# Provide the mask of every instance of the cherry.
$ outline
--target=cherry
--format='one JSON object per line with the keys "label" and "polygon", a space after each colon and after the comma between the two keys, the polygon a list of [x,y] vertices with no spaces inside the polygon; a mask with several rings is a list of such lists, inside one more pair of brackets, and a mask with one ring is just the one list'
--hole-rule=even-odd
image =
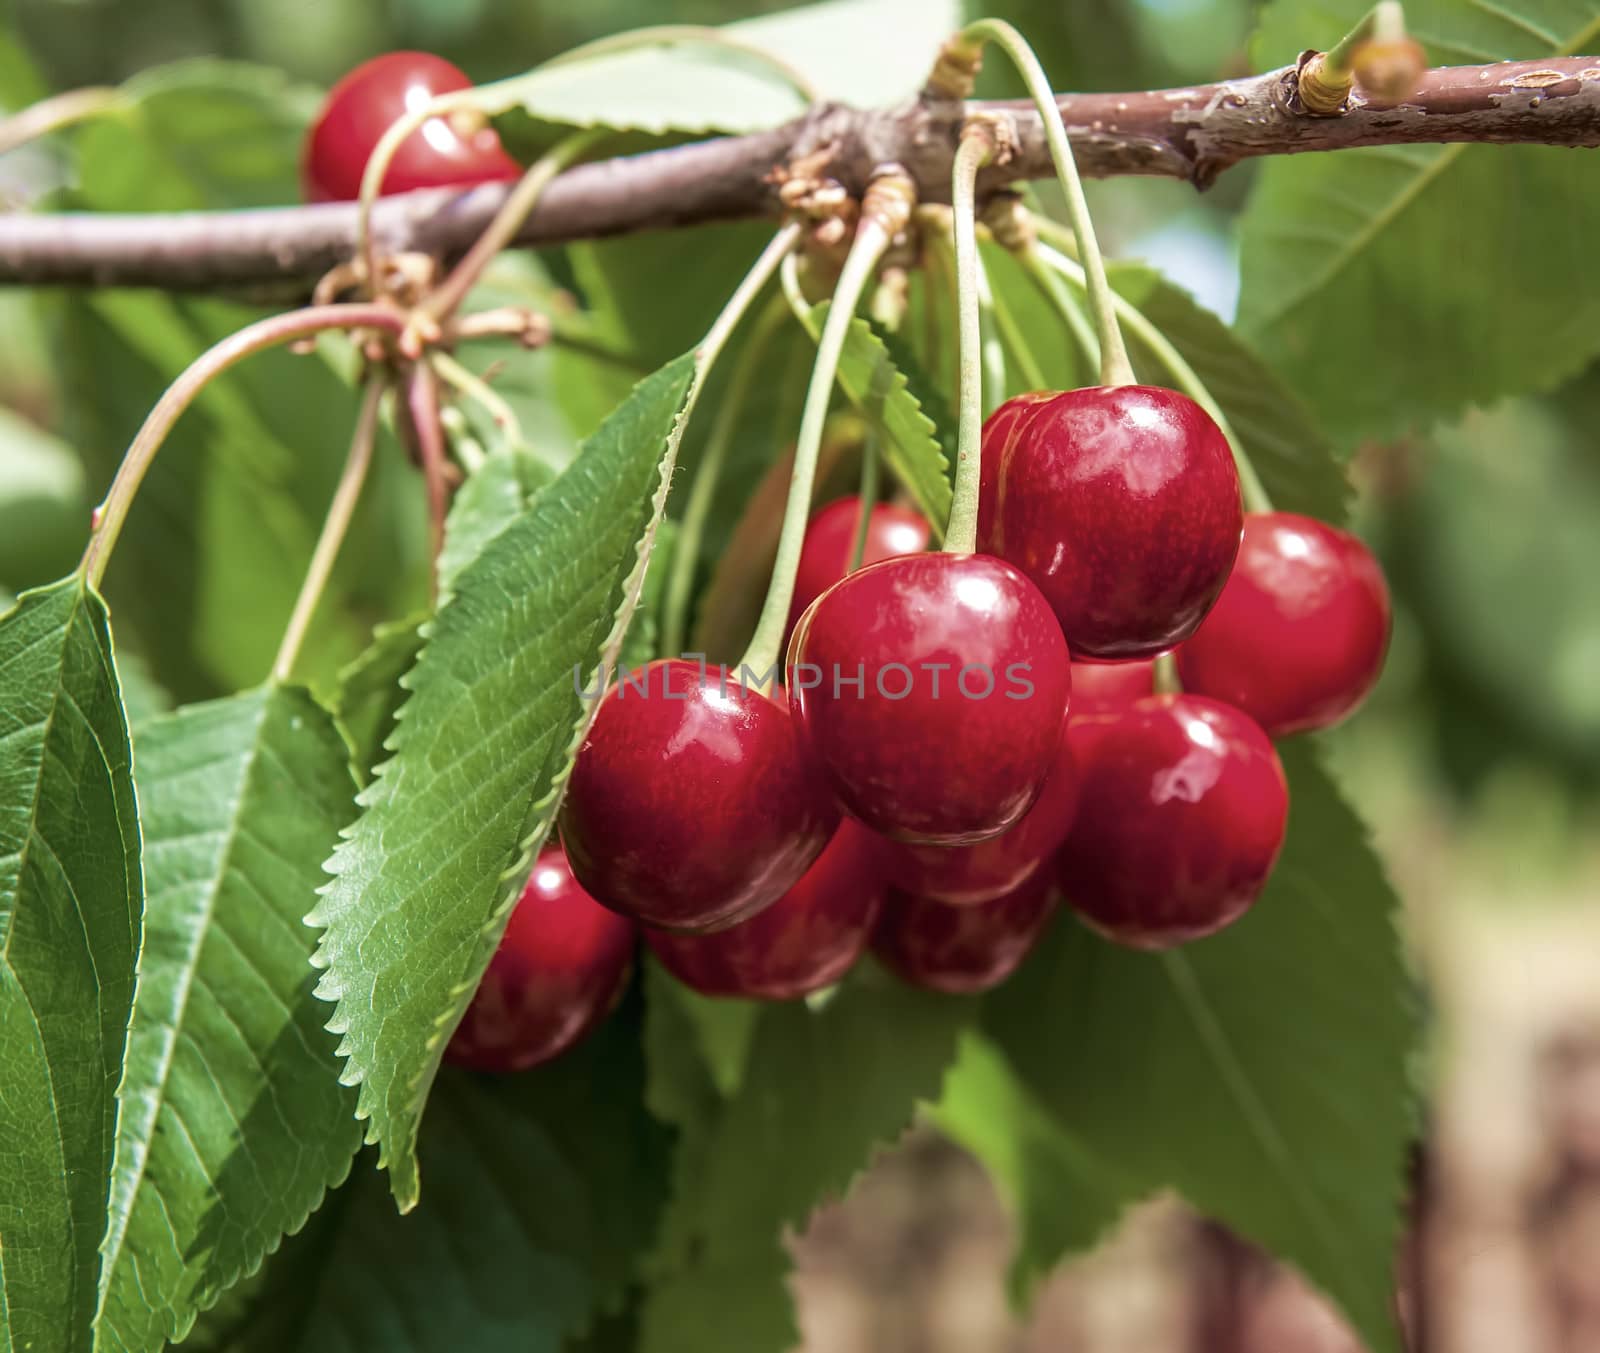
{"label": "cherry", "polygon": [[712,934],[684,934],[648,929],[644,936],[659,960],[681,982],[706,996],[793,1000],[838,982],[862,953],[882,900],[880,856],[884,843],[863,827],[846,818],[814,864],[783,896],[752,918]]}
{"label": "cherry", "polygon": [[1056,397],[1056,391],[1035,391],[1017,395],[1005,401],[990,414],[983,424],[980,445],[980,487],[977,522],[979,542],[993,539],[995,527],[995,507],[999,494],[999,469],[1005,458],[1006,452],[1017,433],[1040,407]]}
{"label": "cherry", "polygon": [[970,906],[952,906],[891,889],[872,939],[872,949],[879,959],[913,985],[951,994],[979,993],[998,985],[1013,973],[1036,942],[1055,910],[1056,902],[1047,870],[1030,875],[1016,890],[988,902]]}
{"label": "cherry", "polygon": [[1391,628],[1390,597],[1379,565],[1365,545],[1351,533],[1297,513],[1247,514],[1239,558],[1218,602],[1194,636],[1176,654],[1184,689],[1228,702],[1247,712],[1273,737],[1332,726],[1354,710],[1370,691],[1381,671]]}
{"label": "cherry", "polygon": [[631,962],[635,927],[599,904],[580,887],[559,844],[543,849],[470,1005],[447,1046],[446,1060],[480,1071],[501,1072],[525,1070],[555,1057],[578,1042],[608,1014],[622,991]]}
{"label": "cherry", "polygon": [[[791,629],[811,602],[848,573],[859,524],[861,498],[853,495],[830,502],[813,516],[807,529],[797,569],[789,622]],[[926,551],[932,538],[928,524],[917,512],[893,504],[877,503],[870,512],[862,566],[893,557]]]}
{"label": "cherry", "polygon": [[845,810],[891,839],[952,845],[970,844],[1000,834],[1018,823],[1037,797],[1055,757],[1070,686],[1070,661],[1059,628],[1039,591],[1017,569],[991,556],[939,552],[889,559],[848,575],[812,603],[795,629],[789,648],[790,693],[797,719]]}
{"label": "cherry", "polygon": [[[401,51],[375,57],[346,74],[331,90],[307,136],[302,163],[302,188],[309,201],[352,201],[358,199],[366,163],[386,129],[402,115],[437,95],[470,88],[472,81],[452,63],[428,53]],[[519,178],[522,167],[505,153],[494,129],[465,113],[458,119],[434,118],[401,143],[385,175],[381,190],[387,194],[432,187],[461,186]]]}
{"label": "cherry", "polygon": [[[1031,876],[1041,871],[1067,834],[1076,811],[1079,788],[1077,768],[1065,724],[1058,739],[1057,755],[1037,800],[1018,824],[998,837],[972,845],[950,847],[889,842],[883,846],[888,879],[900,891],[952,906],[970,906],[989,902],[1017,889]],[[1074,689],[1072,704],[1075,716],[1077,697]]]}
{"label": "cherry", "polygon": [[621,678],[604,696],[574,767],[560,816],[563,839],[578,881],[601,903],[639,922],[668,929],[708,930],[752,916],[785,894],[821,853],[838,821],[838,811],[794,726],[783,692],[775,688],[770,696],[685,660],[667,658]]}
{"label": "cherry", "polygon": [[1071,718],[1076,719],[1093,714],[1111,712],[1123,708],[1140,698],[1152,694],[1154,689],[1154,662],[1148,661],[1110,662],[1074,661],[1072,669],[1072,691]]}
{"label": "cherry", "polygon": [[1024,395],[995,411],[986,427],[982,452],[992,500],[977,545],[1015,564],[1037,584],[1051,603],[1075,656],[1124,659],[1154,657],[1192,634],[1221,591],[1238,550],[1242,525],[1239,481],[1226,440],[1216,424],[1194,400],[1174,391],[1150,386],[1106,386],[1065,391],[1047,399]]}
{"label": "cherry", "polygon": [[1146,696],[1119,712],[1074,720],[1070,733],[1082,775],[1079,813],[1057,858],[1057,874],[1066,902],[1093,928],[1112,940],[1138,948],[1159,949],[1210,935],[1240,917],[1260,895],[1283,843],[1288,807],[1287,788],[1281,764],[1266,734],[1245,714],[1216,700],[1186,694]]}

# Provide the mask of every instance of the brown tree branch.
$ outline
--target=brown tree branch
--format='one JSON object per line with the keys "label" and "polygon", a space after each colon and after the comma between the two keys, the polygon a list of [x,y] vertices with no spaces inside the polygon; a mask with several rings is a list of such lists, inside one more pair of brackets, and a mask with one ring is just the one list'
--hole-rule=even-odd
{"label": "brown tree branch", "polygon": [[[1378,145],[1458,142],[1600,147],[1600,56],[1430,69],[1412,95],[1396,104],[1355,94],[1347,111],[1336,117],[1312,117],[1298,107],[1293,68],[1218,84],[1166,91],[1062,96],[1060,103],[1084,174],[1101,177],[1136,174],[1176,177],[1204,187],[1231,165],[1253,157]],[[770,172],[803,156],[825,152],[827,173],[859,193],[875,165],[896,160],[908,167],[926,201],[946,201],[963,104],[916,101],[880,111],[821,104],[800,119],[770,132],[711,140],[575,167],[552,181],[519,239],[540,244],[777,213],[778,203]],[[352,255],[355,220],[353,203],[212,213],[0,215],[0,284],[152,286],[177,290],[218,290],[306,283]],[[436,189],[382,200],[374,212],[375,235],[384,249],[459,255],[487,225],[509,188],[492,184],[464,193]],[[980,192],[1051,173],[1040,120],[1032,107],[1018,102],[980,105],[1014,119],[1019,153],[1009,162],[984,172]]]}

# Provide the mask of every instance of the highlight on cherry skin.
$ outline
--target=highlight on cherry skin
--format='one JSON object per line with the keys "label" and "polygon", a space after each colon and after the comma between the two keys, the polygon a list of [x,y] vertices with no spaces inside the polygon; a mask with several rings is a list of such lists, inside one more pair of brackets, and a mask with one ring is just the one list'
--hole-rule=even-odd
{"label": "highlight on cherry skin", "polygon": [[1064,901],[1090,926],[1109,939],[1137,948],[1159,949],[1207,937],[1238,919],[1256,902],[1272,870],[1285,837],[1289,795],[1283,769],[1269,738],[1248,715],[1218,701],[1189,693],[1146,696],[1121,711],[1074,720],[1069,731],[1081,773],[1080,808],[1055,863]]}
{"label": "highlight on cherry skin", "polygon": [[[789,621],[790,630],[813,600],[848,574],[859,525],[862,500],[857,494],[831,501],[810,518],[797,568]],[[869,514],[862,566],[903,555],[921,553],[930,546],[932,535],[928,522],[916,511],[894,503],[874,503]]]}
{"label": "highlight on cherry skin", "polygon": [[560,816],[561,832],[575,875],[598,902],[642,924],[676,930],[710,930],[751,917],[787,892],[822,853],[840,816],[792,718],[782,690],[774,685],[762,690],[740,685],[732,675],[682,659],[662,659],[621,677],[603,696],[572,771]]}
{"label": "highlight on cherry skin", "polygon": [[1070,688],[1070,660],[1059,627],[1042,595],[1016,568],[990,555],[938,553],[902,556],[869,566],[839,581],[808,608],[791,636],[787,669],[796,721],[845,811],[892,840],[964,846],[999,835],[1017,824],[1034,803],[1054,762]]}
{"label": "highlight on cherry skin", "polygon": [[[331,89],[308,133],[302,155],[302,189],[309,202],[358,200],[366,164],[386,129],[402,116],[438,95],[468,89],[472,83],[467,75],[445,59],[425,52],[397,51],[376,57],[352,69]],[[425,188],[459,186],[514,179],[522,173],[520,165],[505,152],[494,129],[474,114],[464,113],[453,118],[432,118],[400,144],[382,182],[382,193],[390,194]]]}
{"label": "highlight on cherry skin", "polygon": [[1133,385],[1019,395],[996,410],[985,423],[981,446],[983,490],[991,502],[980,510],[978,548],[1008,560],[1035,582],[1053,607],[1075,658],[1151,659],[1192,635],[1219,595],[1238,552],[1243,521],[1239,479],[1226,438],[1203,408],[1183,394],[1160,387]]}
{"label": "highlight on cherry skin", "polygon": [[603,1020],[620,998],[631,967],[636,927],[598,903],[576,882],[561,846],[552,844],[541,851],[480,984],[446,1049],[445,1060],[475,1070],[498,1073],[528,1070],[570,1049]]}
{"label": "highlight on cherry skin", "polygon": [[994,988],[1013,974],[1042,935],[1058,904],[1048,871],[1038,871],[1009,893],[977,905],[955,906],[891,889],[871,941],[874,955],[909,984],[947,994],[974,994]]}
{"label": "highlight on cherry skin", "polygon": [[1381,673],[1393,624],[1389,592],[1377,559],[1355,535],[1319,520],[1289,512],[1247,514],[1239,558],[1217,604],[1196,633],[1176,653],[1183,688],[1230,703],[1252,716],[1273,737],[1330,727],[1349,715],[1365,699]]}
{"label": "highlight on cherry skin", "polygon": [[646,928],[645,939],[659,961],[674,977],[702,995],[782,1001],[799,998],[835,984],[853,967],[866,945],[882,901],[881,839],[850,819],[844,819],[818,859],[782,897],[751,918],[710,934],[685,934]]}

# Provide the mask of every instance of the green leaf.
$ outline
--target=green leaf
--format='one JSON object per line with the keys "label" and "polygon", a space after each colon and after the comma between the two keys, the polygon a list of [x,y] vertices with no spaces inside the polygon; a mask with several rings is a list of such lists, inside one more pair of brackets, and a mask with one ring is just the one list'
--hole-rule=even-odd
{"label": "green leaf", "polygon": [[428,617],[420,613],[404,620],[386,623],[375,628],[370,645],[339,674],[332,703],[339,727],[349,747],[351,762],[365,784],[383,757],[405,696],[401,678],[414,666],[423,646],[422,627]]}
{"label": "green leaf", "polygon": [[18,589],[39,584],[72,567],[88,538],[88,510],[82,467],[77,457],[67,445],[11,410],[0,406],[0,580]]}
{"label": "green leaf", "polygon": [[[851,322],[839,366],[838,382],[857,409],[878,430],[886,460],[932,526],[936,537],[941,537],[953,501],[949,470],[936,427],[910,390],[906,377],[897,367],[883,341],[864,318],[856,317]],[[805,324],[814,341],[819,340],[830,303],[825,301],[811,309]]]}
{"label": "green leaf", "polygon": [[1081,1148],[1130,1183],[1130,1197],[1167,1187],[1301,1269],[1341,1306],[1374,1353],[1397,1353],[1390,1298],[1406,1147],[1414,1129],[1407,1070],[1414,1031],[1394,922],[1397,904],[1358,822],[1306,744],[1284,746],[1292,802],[1289,838],[1265,896],[1246,918],[1217,937],[1157,956],[1116,948],[1072,923],[1058,926],[1014,979],[990,998],[985,1025],[1031,1092]]}
{"label": "green leaf", "polygon": [[[933,1101],[955,1052],[958,1033],[973,1015],[972,1003],[911,990],[873,969],[853,979],[817,1013],[799,1001],[762,1008],[738,1095],[719,1102],[707,1076],[698,1091],[681,1063],[670,1103],[683,1123],[674,1175],[674,1196],[663,1224],[663,1242],[643,1315],[642,1353],[685,1353],[724,1348],[742,1353],[780,1353],[796,1341],[784,1279],[788,1261],[779,1239],[785,1227],[800,1226],[825,1198],[844,1193],[878,1147],[895,1140],[910,1124],[918,1101]],[[651,1054],[681,1058],[685,1015],[676,1003],[656,999],[649,1018],[663,1026],[648,1037]]]}
{"label": "green leaf", "polygon": [[[1189,363],[1221,407],[1275,507],[1340,523],[1346,516],[1350,491],[1343,471],[1311,410],[1294,395],[1242,338],[1185,292],[1153,269],[1139,264],[1115,264],[1111,270],[1112,285],[1153,323]],[[1138,370],[1148,378],[1167,380],[1158,363],[1131,334],[1128,341]]]}
{"label": "green leaf", "polygon": [[148,899],[144,944],[119,1098],[121,1113],[103,1260],[97,1348],[157,1350],[186,1333],[197,1313],[259,1265],[345,1175],[360,1144],[353,1094],[340,1087],[324,1009],[311,995],[314,934],[301,920],[322,878],[320,864],[354,809],[354,787],[343,743],[329,716],[302,690],[271,686],[160,717],[141,728],[137,745]]}
{"label": "green leaf", "polygon": [[316,962],[325,969],[317,994],[338,1005],[329,1026],[341,1035],[346,1081],[360,1084],[359,1107],[403,1211],[415,1205],[419,1188],[414,1148],[422,1109],[443,1048],[481,976],[549,823],[593,703],[582,699],[598,668],[613,662],[634,606],[665,493],[662,450],[683,406],[694,364],[687,354],[643,381],[560,477],[461,574],[405,684],[410,693],[393,736],[394,754],[360,798],[364,811],[326,866],[331,875],[312,920],[325,929]]}
{"label": "green leaf", "polygon": [[475,559],[489,541],[522,513],[536,492],[555,478],[550,469],[530,453],[519,448],[510,448],[489,456],[456,493],[447,519],[444,544],[438,563],[440,596],[447,597],[461,571]]}
{"label": "green leaf", "polygon": [[[1600,193],[1600,160],[1556,148],[1455,145],[1373,147],[1327,155],[1279,157],[1263,167],[1242,224],[1241,327],[1310,403],[1340,444],[1390,435],[1501,396],[1554,388],[1600,353],[1600,295],[1572,283],[1591,269],[1593,241],[1586,210]],[[1600,40],[1600,18],[1590,0],[1426,0],[1407,7],[1408,25],[1435,62],[1470,63],[1582,53]],[[1280,0],[1266,11],[1254,48],[1263,65],[1287,63],[1304,47],[1332,42],[1370,7],[1366,0],[1328,0],[1315,6]],[[1540,97],[1540,90],[1504,92],[1512,103]]]}
{"label": "green leaf", "polygon": [[89,1344],[116,1129],[116,1101],[140,944],[141,884],[139,834],[129,749],[104,605],[79,575],[26,595],[0,622],[0,1011],[0,1250],[0,1309],[9,1348],[81,1353]]}

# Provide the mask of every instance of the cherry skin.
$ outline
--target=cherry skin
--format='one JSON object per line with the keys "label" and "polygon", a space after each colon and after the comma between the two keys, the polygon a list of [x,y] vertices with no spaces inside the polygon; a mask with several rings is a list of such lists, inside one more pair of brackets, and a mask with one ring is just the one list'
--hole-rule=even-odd
{"label": "cherry skin", "polygon": [[1136,948],[1161,949],[1211,935],[1240,917],[1261,893],[1283,843],[1288,809],[1287,786],[1281,765],[1267,735],[1243,712],[1203,696],[1150,695],[1119,712],[1077,719],[1070,730],[1082,777],[1079,813],[1057,857],[1057,876],[1067,905],[1105,937]]}
{"label": "cherry skin", "polygon": [[574,878],[564,852],[558,844],[542,850],[475,995],[446,1048],[446,1060],[472,1069],[491,1072],[521,1071],[550,1060],[577,1043],[611,1011],[621,993],[631,965],[635,926],[591,899]]}
{"label": "cherry skin", "polygon": [[[1060,733],[1056,757],[1037,800],[1018,824],[998,837],[972,845],[949,847],[892,842],[884,843],[885,868],[891,885],[902,892],[951,906],[975,906],[995,900],[1014,891],[1045,866],[1069,830],[1077,808],[1079,785],[1075,759],[1065,723]],[[1078,699],[1074,688],[1073,709]]]}
{"label": "cherry skin", "polygon": [[764,694],[685,660],[660,660],[621,678],[604,696],[574,767],[559,820],[575,876],[599,902],[640,923],[675,930],[709,930],[750,917],[781,897],[818,858],[838,822],[838,812],[796,730],[782,691]]}
{"label": "cherry skin", "polygon": [[712,934],[686,934],[647,929],[644,936],[659,960],[676,978],[702,995],[788,1001],[835,984],[849,971],[865,947],[882,900],[881,840],[855,822],[845,819],[815,863],[781,898],[753,917]]}
{"label": "cherry skin", "polygon": [[1246,516],[1242,548],[1223,595],[1194,636],[1178,649],[1177,660],[1183,688],[1233,704],[1252,716],[1272,737],[1329,727],[1350,714],[1368,694],[1382,670],[1392,622],[1389,594],[1380,566],[1365,545],[1351,533],[1302,515],[1276,512]]}
{"label": "cherry skin", "polygon": [[982,450],[994,498],[980,525],[978,547],[1008,560],[1034,580],[1053,606],[1072,651],[1080,658],[1127,659],[1154,657],[1192,635],[1223,588],[1239,548],[1242,520],[1239,481],[1225,437],[1199,404],[1179,393],[1159,387],[1125,386],[1070,390],[1024,406],[1002,424],[994,414]]}
{"label": "cherry skin", "polygon": [[1057,391],[1033,391],[1011,397],[991,412],[983,424],[980,442],[980,486],[978,516],[978,538],[980,542],[994,538],[995,509],[999,493],[999,468],[1019,430],[1027,424],[1038,409],[1056,397]]}
{"label": "cherry skin", "polygon": [[970,994],[989,990],[1009,978],[1035,944],[1055,911],[1056,901],[1047,870],[1033,874],[1015,890],[989,902],[971,906],[952,906],[891,889],[871,942],[876,957],[910,984],[948,994]]}
{"label": "cherry skin", "polygon": [[1071,717],[1076,719],[1095,714],[1119,710],[1154,692],[1154,664],[1153,660],[1115,663],[1074,661],[1072,669],[1072,694]]}
{"label": "cherry skin", "polygon": [[795,629],[789,648],[790,694],[798,722],[847,812],[894,840],[965,846],[1015,827],[1035,801],[1054,762],[1070,686],[1070,661],[1059,628],[1038,589],[1013,567],[994,557],[939,552],[886,560],[852,573],[815,600]]}
{"label": "cherry skin", "polygon": [[[811,602],[848,573],[860,517],[861,499],[854,495],[838,499],[822,508],[810,519],[797,569],[789,622],[791,629]],[[871,510],[862,562],[863,566],[889,558],[926,551],[931,541],[931,530],[926,520],[913,510],[892,504],[876,503]]]}
{"label": "cherry skin", "polygon": [[[428,53],[404,51],[377,56],[350,71],[331,89],[307,137],[302,162],[302,187],[309,202],[357,200],[367,161],[386,129],[407,111],[438,95],[470,88],[472,81],[450,62]],[[488,125],[460,126],[440,117],[430,121],[400,144],[383,180],[382,193],[389,194],[430,187],[465,186],[520,177],[522,167],[504,152],[497,134]]]}

